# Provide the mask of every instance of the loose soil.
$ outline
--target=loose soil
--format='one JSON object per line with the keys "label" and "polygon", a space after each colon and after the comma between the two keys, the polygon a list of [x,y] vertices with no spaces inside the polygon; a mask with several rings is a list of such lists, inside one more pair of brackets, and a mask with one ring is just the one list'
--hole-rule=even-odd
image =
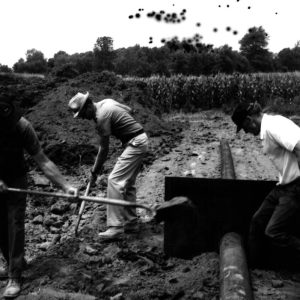
{"label": "loose soil", "polygon": [[[219,299],[219,261],[218,252],[204,253],[190,260],[166,257],[163,250],[164,236],[163,223],[157,224],[145,210],[138,209],[140,228],[138,233],[125,235],[121,240],[106,242],[99,240],[97,233],[105,229],[106,219],[105,206],[87,203],[79,229],[79,236],[75,236],[74,231],[77,220],[76,204],[70,204],[66,200],[49,197],[36,197],[28,197],[26,225],[26,258],[29,266],[24,273],[22,294],[17,299],[110,299],[114,300],[121,299],[131,300],[138,299]],[[193,114],[170,114],[157,117],[150,108],[133,100],[128,103],[136,110],[135,115],[145,127],[150,137],[150,149],[137,180],[137,197],[139,203],[152,206],[164,202],[164,176],[190,176],[206,178],[220,178],[220,139],[226,139],[230,145],[237,179],[276,180],[276,171],[273,165],[262,153],[259,138],[241,133],[237,134],[228,114],[220,110],[201,111]],[[25,117],[31,120],[39,135],[46,153],[59,167],[67,178],[84,193],[87,178],[97,151],[97,138],[92,124],[86,121],[73,120],[66,108],[67,99],[74,94],[76,86],[80,85],[83,91],[91,88],[92,78],[78,79],[60,85],[43,94],[43,100],[29,109]],[[284,270],[266,270],[254,269],[250,271],[255,299],[300,299],[300,273]],[[113,139],[109,158],[102,176],[98,178],[97,185],[92,189],[91,196],[105,196],[108,175],[117,157],[122,150],[118,142]],[[29,175],[31,188],[52,191],[57,191],[43,176],[29,158],[30,171]],[[101,98],[101,93],[93,86],[93,92]],[[0,287],[4,288],[6,282],[0,282]]]}

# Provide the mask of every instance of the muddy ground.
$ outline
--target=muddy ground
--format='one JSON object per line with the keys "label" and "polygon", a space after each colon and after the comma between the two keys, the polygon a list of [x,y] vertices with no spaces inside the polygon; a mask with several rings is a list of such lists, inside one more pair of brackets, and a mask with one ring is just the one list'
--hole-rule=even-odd
{"label": "muddy ground", "polygon": [[[157,224],[145,210],[138,209],[140,221],[140,232],[136,234],[128,234],[121,240],[110,242],[100,241],[97,236],[98,232],[105,229],[106,217],[105,205],[87,204],[79,229],[79,236],[75,237],[74,230],[78,217],[74,211],[76,204],[70,204],[66,200],[48,197],[28,197],[26,225],[26,256],[28,267],[24,274],[22,294],[17,299],[111,299],[115,300],[120,299],[132,300],[137,299],[219,299],[219,261],[218,252],[205,253],[189,260],[166,257],[163,250],[164,236],[163,223]],[[228,115],[220,110],[201,111],[193,114],[173,113],[159,117],[142,104],[129,99],[129,104],[135,107],[137,119],[142,122],[150,136],[150,150],[144,161],[142,170],[137,180],[138,192],[137,197],[139,203],[152,206],[164,202],[164,176],[192,176],[206,178],[220,178],[220,139],[225,138],[230,144],[237,179],[276,180],[276,172],[274,166],[262,152],[258,138],[242,133],[237,135]],[[46,153],[56,162],[66,177],[84,193],[87,178],[97,150],[97,140],[92,124],[84,121],[77,123],[71,118],[65,107],[68,100],[80,83],[83,91],[90,88],[94,78],[81,78],[53,87],[42,95],[43,100],[26,111],[26,116],[34,124]],[[255,269],[250,271],[255,299],[300,299],[300,273],[286,270],[267,270]],[[112,140],[110,158],[105,167],[104,175],[99,178],[96,187],[92,190],[91,195],[105,196],[107,177],[121,149],[117,141]],[[31,188],[52,191],[57,191],[42,175],[29,159],[30,170],[29,175]],[[97,87],[93,85],[92,92],[103,98]],[[0,282],[2,289],[6,282]]]}

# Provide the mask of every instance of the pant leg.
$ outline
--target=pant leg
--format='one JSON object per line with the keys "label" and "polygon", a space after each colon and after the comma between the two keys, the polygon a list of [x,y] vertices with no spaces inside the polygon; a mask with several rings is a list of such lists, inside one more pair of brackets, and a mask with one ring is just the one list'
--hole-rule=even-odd
{"label": "pant leg", "polygon": [[265,230],[268,223],[273,213],[278,202],[279,194],[277,188],[274,188],[268,195],[264,200],[260,207],[255,213],[252,218],[250,225],[248,240],[248,244],[249,260],[251,265],[255,265],[260,263],[261,259],[263,258],[267,251],[267,240],[265,234]]}
{"label": "pant leg", "polygon": [[293,234],[292,227],[296,223],[296,219],[300,217],[300,192],[299,194],[300,189],[296,186],[290,186],[286,189],[283,189],[282,194],[271,218],[266,228],[265,233],[270,239],[272,243],[276,246],[290,250],[295,250],[299,258],[300,256],[300,239]]}
{"label": "pant leg", "polygon": [[[133,174],[126,187],[125,194],[125,199],[130,202],[136,202],[136,184],[135,186],[137,176],[140,170],[142,164],[142,160],[144,156],[148,149],[148,138],[146,134],[143,134],[139,136],[133,139],[134,140],[130,143],[135,147],[139,147],[142,152],[141,156],[140,157],[140,162],[137,166],[134,173]],[[128,207],[125,211],[125,224],[132,223],[136,222],[137,220],[136,208],[132,208]]]}
{"label": "pant leg", "polygon": [[[26,194],[9,193],[7,199],[7,211],[8,221],[7,225],[8,229],[8,272],[9,278],[17,278],[21,277],[22,272],[23,268],[25,249],[25,230],[24,226],[26,203]],[[22,188],[27,188],[27,182],[26,177],[22,177],[15,180],[10,184],[11,187]]]}
{"label": "pant leg", "polygon": [[[136,201],[136,188],[135,181],[136,183],[136,178],[140,170],[140,169],[142,162],[142,157],[141,156],[140,163],[139,165],[138,163],[135,171],[132,177],[128,182],[127,186],[125,190],[125,200],[131,202],[135,203]],[[127,207],[129,208],[125,209],[124,222],[127,223],[132,223],[137,221],[137,219],[136,208],[131,207]]]}
{"label": "pant leg", "polygon": [[7,194],[5,193],[0,193],[0,248],[4,258],[8,264],[9,259],[8,240],[8,217],[7,198]]}
{"label": "pant leg", "polygon": [[[127,201],[136,202],[136,197],[135,182],[136,178],[141,166],[142,160],[147,150],[148,141],[135,145],[129,144],[118,159],[117,162],[108,178],[108,188],[107,192],[108,198],[119,199]],[[125,221],[132,220],[136,218],[136,214],[135,209],[130,208],[126,207],[118,206],[107,205],[107,226],[124,226]]]}

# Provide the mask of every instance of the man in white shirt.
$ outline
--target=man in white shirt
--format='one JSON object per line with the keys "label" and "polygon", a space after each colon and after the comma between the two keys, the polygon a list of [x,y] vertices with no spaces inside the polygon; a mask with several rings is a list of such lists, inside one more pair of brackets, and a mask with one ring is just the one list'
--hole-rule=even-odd
{"label": "man in white shirt", "polygon": [[293,251],[300,259],[300,238],[293,233],[293,226],[296,220],[300,215],[300,172],[298,162],[300,159],[300,128],[293,122],[287,118],[279,115],[272,115],[263,113],[260,104],[256,103],[241,103],[235,109],[232,115],[232,120],[237,126],[237,132],[241,129],[256,136],[259,135],[262,141],[263,151],[272,160],[278,171],[278,182],[275,188],[270,192],[252,218],[250,226],[249,237],[249,246],[250,262],[255,264],[259,263],[259,259],[265,249],[265,236],[269,239],[273,245]]}

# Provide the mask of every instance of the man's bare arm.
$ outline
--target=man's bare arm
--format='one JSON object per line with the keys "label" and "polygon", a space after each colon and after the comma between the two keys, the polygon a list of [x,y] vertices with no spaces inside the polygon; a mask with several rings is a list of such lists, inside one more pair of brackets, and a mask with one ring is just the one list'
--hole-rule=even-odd
{"label": "man's bare arm", "polygon": [[77,190],[70,185],[63,176],[55,164],[46,156],[42,150],[40,152],[33,156],[32,156],[35,161],[48,179],[53,183],[61,188],[67,193],[72,194],[76,194]]}
{"label": "man's bare arm", "polygon": [[94,164],[93,171],[94,175],[99,174],[100,170],[102,169],[103,165],[105,162],[106,161],[109,149],[109,136],[100,136],[100,140],[99,143],[100,143],[97,156]]}
{"label": "man's bare arm", "polygon": [[7,189],[7,187],[5,183],[0,179],[0,193],[6,191]]}

